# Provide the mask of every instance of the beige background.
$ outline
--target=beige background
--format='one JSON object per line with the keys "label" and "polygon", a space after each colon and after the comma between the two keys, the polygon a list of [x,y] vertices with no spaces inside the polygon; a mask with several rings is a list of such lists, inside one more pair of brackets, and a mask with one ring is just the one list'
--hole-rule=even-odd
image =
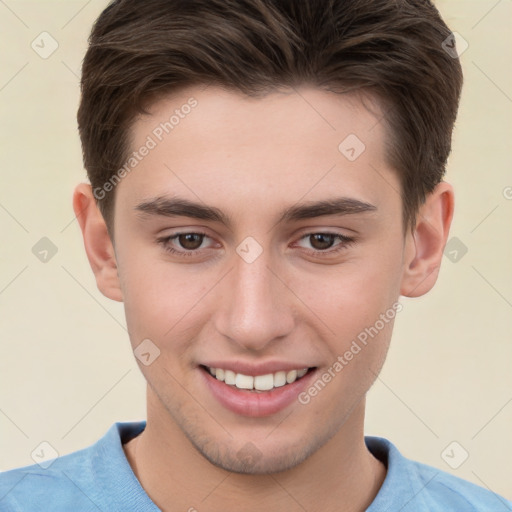
{"label": "beige background", "polygon": [[[122,305],[104,298],[97,289],[84,252],[80,232],[71,207],[73,185],[85,179],[76,124],[79,70],[92,22],[106,5],[106,1],[4,1],[0,2],[0,27],[4,44],[0,69],[1,132],[0,242],[0,470],[33,463],[30,453],[45,439],[62,455],[97,441],[113,422],[145,418],[144,383],[130,350]],[[511,156],[512,90],[512,0],[445,0],[437,3],[449,26],[470,44],[462,57],[466,83],[447,178],[456,188],[456,212],[451,234],[467,247],[467,253],[455,263],[445,256],[438,284],[429,295],[418,299],[402,299],[405,308],[398,316],[392,345],[385,368],[369,394],[366,433],[390,438],[404,455],[451,472],[512,499],[512,198]],[[60,46],[48,59],[42,59],[30,46],[42,31],[48,31]],[[59,250],[46,264],[36,259],[31,248],[43,237],[48,237]],[[452,461],[465,449],[470,457],[457,469],[451,469],[440,454],[453,440],[458,442]]]}

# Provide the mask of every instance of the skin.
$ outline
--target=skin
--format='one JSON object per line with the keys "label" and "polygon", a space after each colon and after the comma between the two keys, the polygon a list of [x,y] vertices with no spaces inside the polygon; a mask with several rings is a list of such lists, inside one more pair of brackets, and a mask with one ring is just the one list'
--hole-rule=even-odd
{"label": "skin", "polygon": [[[131,127],[131,149],[139,148],[156,127],[193,95],[199,104],[117,185],[113,244],[88,184],[77,185],[72,202],[83,234],[85,250],[102,294],[124,303],[132,348],[148,338],[160,349],[160,356],[149,366],[138,364],[147,381],[147,426],[143,433],[123,446],[131,467],[149,496],[163,510],[258,510],[359,511],[368,508],[383,483],[387,468],[368,451],[364,442],[365,396],[384,363],[392,332],[392,320],[306,406],[297,401],[276,414],[255,418],[235,414],[222,406],[205,387],[197,364],[214,359],[256,361],[280,360],[306,363],[324,373],[350,346],[359,333],[376,322],[401,296],[416,297],[429,292],[436,280],[453,213],[453,189],[442,181],[421,206],[415,227],[403,233],[399,178],[385,160],[385,129],[378,104],[367,110],[358,96],[340,95],[308,87],[271,93],[260,99],[213,87],[191,87],[154,103],[148,115],[140,116]],[[189,217],[150,216],[134,210],[143,201],[162,195],[174,195],[215,207],[231,217],[232,225]],[[331,215],[278,223],[281,212],[289,206],[343,196],[374,204],[375,210],[342,216]],[[199,232],[208,234],[195,255],[182,257],[168,253],[156,239],[182,232]],[[348,134],[356,134],[367,149],[352,163],[337,148]],[[306,235],[324,232],[353,236],[356,240],[347,246],[334,237],[328,250],[343,249],[326,257],[318,241]],[[256,239],[264,252],[249,264],[235,250],[248,235]],[[249,442],[258,455],[249,465],[238,454]],[[187,251],[176,239],[168,243],[177,251]]]}

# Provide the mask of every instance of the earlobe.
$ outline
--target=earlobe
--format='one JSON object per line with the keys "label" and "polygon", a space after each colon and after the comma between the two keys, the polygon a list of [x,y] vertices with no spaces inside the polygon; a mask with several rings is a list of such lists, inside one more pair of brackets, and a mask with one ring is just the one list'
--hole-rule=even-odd
{"label": "earlobe", "polygon": [[454,198],[453,187],[445,182],[441,182],[427,198],[419,210],[415,230],[407,235],[403,273],[400,294],[407,297],[419,297],[432,289],[437,279],[453,215],[454,205]]}
{"label": "earlobe", "polygon": [[73,208],[82,232],[86,254],[96,279],[98,289],[108,298],[122,302],[123,298],[117,269],[117,265],[114,248],[108,232],[106,224],[93,195],[91,185],[82,182],[75,188],[73,196]]}

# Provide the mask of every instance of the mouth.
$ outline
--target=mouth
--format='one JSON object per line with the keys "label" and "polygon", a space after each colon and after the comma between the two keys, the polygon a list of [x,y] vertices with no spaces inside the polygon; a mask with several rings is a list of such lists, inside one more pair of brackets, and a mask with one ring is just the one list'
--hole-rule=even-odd
{"label": "mouth", "polygon": [[239,390],[257,393],[267,392],[276,388],[287,386],[301,379],[306,375],[316,369],[316,367],[304,368],[296,369],[287,371],[283,370],[262,375],[251,376],[235,372],[231,370],[219,368],[213,368],[200,364],[200,368],[211,375],[217,380],[235,388]]}
{"label": "mouth", "polygon": [[298,397],[313,381],[318,369],[317,367],[302,368],[287,370],[279,370],[273,373],[267,373],[259,375],[249,375],[235,372],[229,369],[221,368],[215,368],[200,364],[198,368],[206,392],[224,408],[238,415],[252,417],[261,417],[273,415],[292,405],[299,405]]}

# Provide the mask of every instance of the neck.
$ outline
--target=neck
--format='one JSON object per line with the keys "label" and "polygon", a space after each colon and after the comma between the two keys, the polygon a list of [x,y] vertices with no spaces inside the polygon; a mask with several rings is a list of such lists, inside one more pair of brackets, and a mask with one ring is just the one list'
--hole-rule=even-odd
{"label": "neck", "polygon": [[181,510],[207,509],[213,512],[221,512],[234,507],[249,512],[261,511],[267,507],[271,510],[301,511],[305,510],[326,512],[343,510],[347,512],[364,511],[372,503],[384,480],[387,468],[366,449],[363,431],[365,402],[364,397],[352,411],[341,429],[327,442],[302,463],[286,471],[270,474],[236,474],[215,466],[200,454],[167,413],[148,401],[148,418],[145,430],[137,437],[124,445],[125,453],[133,471],[148,495],[163,512],[171,512]]}

